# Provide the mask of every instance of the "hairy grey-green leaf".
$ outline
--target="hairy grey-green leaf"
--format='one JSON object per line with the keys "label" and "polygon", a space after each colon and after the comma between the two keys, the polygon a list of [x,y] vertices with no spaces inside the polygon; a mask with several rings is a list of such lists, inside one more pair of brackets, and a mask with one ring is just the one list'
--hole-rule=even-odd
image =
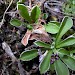
{"label": "hairy grey-green leaf", "polygon": [[21,60],[25,61],[29,61],[33,59],[38,56],[38,50],[34,49],[30,50],[28,50],[21,53],[20,58]]}
{"label": "hairy grey-green leaf", "polygon": [[73,26],[73,22],[71,18],[70,17],[66,17],[62,20],[61,25],[59,31],[56,38],[56,43],[55,41],[56,45],[59,44],[60,41],[63,35]]}

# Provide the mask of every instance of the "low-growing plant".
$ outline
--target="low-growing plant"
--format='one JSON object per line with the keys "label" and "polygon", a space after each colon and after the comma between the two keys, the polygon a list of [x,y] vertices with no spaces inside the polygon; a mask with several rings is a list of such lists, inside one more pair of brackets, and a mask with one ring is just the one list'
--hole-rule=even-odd
{"label": "low-growing plant", "polygon": [[66,2],[64,2],[62,6],[62,10],[64,13],[65,14],[69,16],[75,16],[75,0],[66,0]]}
{"label": "low-growing plant", "polygon": [[[50,70],[55,70],[57,75],[70,75],[69,73],[69,69],[74,70],[75,70],[75,59],[73,55],[72,54],[72,50],[69,51],[67,47],[71,46],[69,45],[73,46],[71,45],[75,44],[75,37],[74,35],[70,35],[70,36],[64,39],[62,39],[63,36],[73,25],[72,19],[69,17],[65,17],[60,24],[60,27],[59,25],[58,27],[59,23],[57,22],[51,22],[46,25],[45,26],[46,31],[50,33],[56,34],[57,32],[56,38],[53,39],[52,44],[50,44],[40,41],[39,40],[34,42],[34,43],[37,47],[38,45],[41,50],[42,54],[40,57],[40,61],[39,68],[41,74],[45,73]],[[20,58],[21,60],[25,61],[29,61],[38,56],[39,54],[38,49],[34,49],[30,50],[27,50],[21,53]],[[44,50],[42,49],[43,47],[44,49]]]}
{"label": "low-growing plant", "polygon": [[[41,12],[40,7],[36,5],[31,8],[30,7],[25,5],[20,2],[17,2],[17,9],[19,12],[19,13],[23,19],[27,21],[27,25],[29,24],[33,25],[32,24],[37,22],[40,16]],[[11,25],[15,26],[19,26],[23,24],[26,24],[26,23],[17,19],[15,20],[16,19],[12,19],[10,22]]]}
{"label": "low-growing plant", "polygon": [[[26,46],[28,44],[28,40],[32,40],[35,39],[39,41],[35,41],[34,44],[38,46],[39,46],[40,50],[41,48],[42,55],[40,56],[39,53],[39,49],[35,49],[23,51],[20,56],[20,59],[24,61],[29,61],[33,59],[39,55],[40,57],[39,61],[40,62],[39,69],[41,74],[46,73],[49,69],[51,70],[55,70],[57,75],[69,75],[69,71],[68,67],[69,68],[73,70],[75,70],[75,58],[74,58],[72,53],[75,51],[73,49],[71,52],[67,50],[67,47],[71,45],[75,44],[75,36],[73,35],[70,36],[63,40],[62,37],[73,25],[72,19],[69,17],[65,17],[62,21],[61,23],[55,22],[50,22],[47,24],[43,25],[39,23],[39,19],[41,14],[41,8],[40,10],[39,6],[32,6],[34,7],[29,10],[29,8],[20,2],[17,3],[17,8],[19,12],[19,13],[25,21],[21,21],[17,19],[12,19],[10,22],[11,25],[16,26],[21,26],[23,24],[28,28],[27,31],[24,36],[21,42],[22,42],[22,44]],[[52,37],[54,38],[51,44],[45,43],[47,42],[51,42],[51,38],[50,40],[48,33],[50,33],[54,35],[55,33],[56,37]]]}
{"label": "low-growing plant", "polygon": [[[28,40],[34,40],[32,39],[38,40],[38,39],[43,41],[48,42],[50,42],[50,40],[49,36],[45,30],[45,28],[41,23],[39,20],[39,19],[42,20],[40,19],[41,11],[40,7],[36,5],[31,8],[28,8],[30,7],[25,5],[21,2],[18,2],[17,5],[17,9],[19,12],[19,13],[23,19],[24,20],[26,21],[21,21],[17,19],[11,19],[10,24],[14,26],[19,26],[24,25],[27,29],[27,31],[24,36],[21,42],[25,47],[28,43]],[[45,37],[44,40],[45,39],[44,41],[43,39],[43,37]],[[49,38],[46,40],[45,38]],[[40,37],[42,38],[40,39],[40,38]],[[41,36],[42,36],[44,36],[42,37]]]}

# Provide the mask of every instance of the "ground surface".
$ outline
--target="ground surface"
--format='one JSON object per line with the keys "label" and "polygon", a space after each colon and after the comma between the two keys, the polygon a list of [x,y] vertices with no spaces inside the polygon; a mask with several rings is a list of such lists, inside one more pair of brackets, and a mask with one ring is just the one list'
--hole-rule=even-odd
{"label": "ground surface", "polygon": [[[19,27],[17,27],[11,26],[9,22],[10,22],[10,19],[15,18],[13,17],[19,18],[19,17],[16,10],[16,2],[18,1],[13,1],[13,2],[6,14],[5,17],[4,23],[3,23],[1,28],[0,29],[0,75],[40,75],[40,73],[38,69],[39,62],[39,58],[38,60],[39,57],[35,58],[35,59],[28,62],[26,62],[17,60],[15,60],[19,58],[21,52],[25,50],[24,49],[28,47],[29,49],[34,47],[32,46],[33,42],[34,41],[29,41],[29,43],[26,47],[21,44],[21,40],[25,33],[27,29],[23,26]],[[46,5],[48,3],[50,2],[51,3],[50,1],[52,1],[52,0],[48,0],[48,2],[46,1],[42,4],[42,8],[41,8],[44,13],[48,13],[48,19],[47,17],[46,22],[49,22],[51,20],[55,20],[55,19],[60,22],[64,15],[64,14],[61,13],[61,6],[57,5],[57,6],[49,4],[47,5],[49,5],[48,9]],[[0,21],[2,21],[3,15],[8,6],[10,2],[10,0],[0,0]],[[3,50],[2,44],[3,43],[7,44],[7,49],[9,49],[9,53],[10,52],[14,54],[13,57],[11,56],[10,55],[7,51],[5,47]],[[54,7],[53,6],[57,8],[57,12],[52,10],[54,8],[50,9],[49,8],[49,7],[52,8],[50,7]],[[37,2],[38,1],[40,0],[34,0],[36,1],[32,3],[36,4]],[[59,1],[61,2],[61,5],[64,0],[56,0]],[[29,5],[28,4],[28,1],[26,0],[25,4]],[[73,73],[75,72],[71,71],[71,74],[71,75],[75,75],[75,74],[72,74]],[[48,71],[46,74],[43,75],[50,75]],[[53,73],[51,73],[51,75],[56,75]]]}

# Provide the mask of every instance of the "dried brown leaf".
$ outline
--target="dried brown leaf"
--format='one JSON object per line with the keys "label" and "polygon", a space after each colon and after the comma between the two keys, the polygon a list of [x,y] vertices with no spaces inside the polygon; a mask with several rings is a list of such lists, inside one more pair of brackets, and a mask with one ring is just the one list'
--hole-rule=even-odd
{"label": "dried brown leaf", "polygon": [[27,30],[27,31],[22,39],[21,43],[25,46],[28,44],[28,41],[32,32],[31,30]]}
{"label": "dried brown leaf", "polygon": [[45,42],[49,42],[50,43],[51,42],[51,38],[49,36],[42,34],[35,34],[37,33],[31,35],[29,40],[35,40],[33,39]]}
{"label": "dried brown leaf", "polygon": [[27,30],[27,31],[22,40],[21,42],[25,47],[28,43],[28,40],[35,40],[33,39],[38,40],[45,42],[49,42],[50,44],[51,40],[51,39],[47,32],[45,30],[44,26],[40,24],[38,25],[33,25],[33,30],[31,31],[32,30]]}

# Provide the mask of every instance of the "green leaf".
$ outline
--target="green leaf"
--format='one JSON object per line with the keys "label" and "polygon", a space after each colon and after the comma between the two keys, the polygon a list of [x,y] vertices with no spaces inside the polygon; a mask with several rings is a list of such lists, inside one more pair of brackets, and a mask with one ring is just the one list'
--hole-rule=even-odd
{"label": "green leaf", "polygon": [[20,0],[20,2],[24,3],[26,1],[24,0]]}
{"label": "green leaf", "polygon": [[36,22],[40,16],[41,12],[40,7],[36,6],[35,5],[32,9],[31,14],[31,18],[33,22]]}
{"label": "green leaf", "polygon": [[66,65],[72,70],[75,70],[75,59],[71,58],[73,57],[66,56],[62,58],[61,58]]}
{"label": "green leaf", "polygon": [[33,28],[33,26],[31,25],[27,25],[27,28],[30,30],[34,29]]}
{"label": "green leaf", "polygon": [[16,26],[20,26],[22,22],[20,20],[16,19],[12,19],[10,22],[11,25]]}
{"label": "green leaf", "polygon": [[54,65],[55,65],[56,74],[59,75],[69,75],[69,71],[66,65],[65,65],[60,59],[56,61]]}
{"label": "green leaf", "polygon": [[68,46],[75,44],[75,37],[73,36],[71,36],[67,38],[59,43],[56,47],[57,48]]}
{"label": "green leaf", "polygon": [[52,73],[53,72],[55,71],[55,68],[54,63],[50,65],[50,69]]}
{"label": "green leaf", "polygon": [[70,55],[73,56],[75,53],[75,49],[70,51]]}
{"label": "green leaf", "polygon": [[24,0],[20,0],[16,3],[18,4],[22,4],[26,1]]}
{"label": "green leaf", "polygon": [[59,44],[60,41],[62,36],[73,26],[73,22],[71,18],[69,17],[65,17],[62,21],[59,31],[56,38],[56,45]]}
{"label": "green leaf", "polygon": [[17,4],[22,4],[22,2],[20,1],[18,1]]}
{"label": "green leaf", "polygon": [[44,13],[43,15],[43,19],[47,19],[48,17],[48,13]]}
{"label": "green leaf", "polygon": [[59,29],[59,28],[56,24],[52,23],[49,22],[46,26],[45,24],[45,28],[46,32],[48,32],[54,34],[58,33]]}
{"label": "green leaf", "polygon": [[29,61],[33,59],[38,56],[38,50],[34,49],[32,50],[30,50],[22,52],[20,56],[20,59],[24,61]]}
{"label": "green leaf", "polygon": [[60,27],[60,23],[57,21],[51,21],[49,22],[55,24]]}
{"label": "green leaf", "polygon": [[41,41],[37,41],[35,42],[34,43],[34,44],[40,47],[49,48],[50,48],[50,44],[45,43]]}
{"label": "green leaf", "polygon": [[27,7],[23,4],[17,4],[17,9],[18,9],[21,16],[26,20],[31,23],[31,19],[29,15],[29,13]]}
{"label": "green leaf", "polygon": [[44,57],[41,62],[39,68],[41,74],[42,74],[48,71],[50,67],[50,60],[52,53],[52,51],[46,51],[44,55]]}
{"label": "green leaf", "polygon": [[58,53],[64,55],[70,55],[70,51],[68,51],[62,48],[62,49],[59,50]]}

